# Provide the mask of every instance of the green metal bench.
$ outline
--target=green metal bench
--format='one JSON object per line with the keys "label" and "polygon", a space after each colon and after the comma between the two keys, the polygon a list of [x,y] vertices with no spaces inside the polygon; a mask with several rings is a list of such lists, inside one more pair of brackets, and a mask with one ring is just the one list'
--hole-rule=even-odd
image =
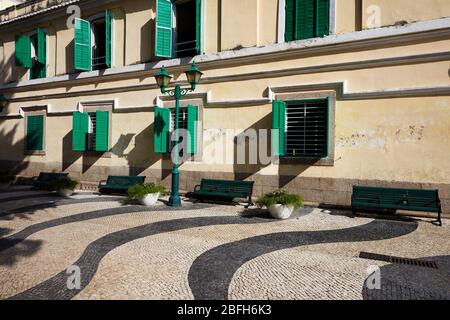
{"label": "green metal bench", "polygon": [[45,172],[41,172],[38,177],[33,177],[32,180],[33,187],[36,189],[46,190],[50,190],[54,189],[53,187],[54,183],[60,180],[66,179],[68,177],[68,173],[63,173]]}
{"label": "green metal bench", "polygon": [[126,193],[129,187],[136,184],[143,184],[145,180],[146,176],[108,176],[107,180],[99,182],[98,188],[100,193]]}
{"label": "green metal bench", "polygon": [[441,215],[442,211],[441,204],[437,190],[405,189],[376,187],[354,186],[352,196],[352,209],[355,214],[357,209],[391,210],[421,211],[419,212],[434,212],[438,214],[438,218],[435,222],[442,226]]}
{"label": "green metal bench", "polygon": [[224,180],[206,179],[202,179],[201,184],[196,186],[193,192],[187,194],[188,197],[195,198],[201,201],[208,200],[212,200],[232,202],[236,199],[247,199],[248,203],[246,207],[247,208],[253,205],[252,198],[253,189],[254,181],[242,181]]}

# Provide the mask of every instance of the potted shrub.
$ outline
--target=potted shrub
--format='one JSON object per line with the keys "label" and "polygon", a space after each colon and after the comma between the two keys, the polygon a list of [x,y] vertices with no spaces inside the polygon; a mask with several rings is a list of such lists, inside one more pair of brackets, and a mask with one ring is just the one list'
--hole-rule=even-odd
{"label": "potted shrub", "polygon": [[60,196],[65,197],[69,197],[73,194],[76,187],[78,186],[79,182],[70,178],[65,178],[55,182],[53,186],[54,188]]}
{"label": "potted shrub", "polygon": [[256,204],[260,207],[266,207],[271,215],[273,217],[277,219],[288,219],[291,215],[294,210],[302,206],[303,206],[303,196],[296,194],[290,194],[282,190],[281,190],[265,194],[256,201]]}
{"label": "potted shrub", "polygon": [[0,190],[4,190],[9,188],[14,180],[14,176],[10,175],[7,173],[0,173]]}
{"label": "potted shrub", "polygon": [[138,184],[128,187],[128,200],[138,200],[142,205],[149,206],[155,205],[160,196],[166,193],[165,189],[163,186],[152,183],[148,183],[144,184]]}

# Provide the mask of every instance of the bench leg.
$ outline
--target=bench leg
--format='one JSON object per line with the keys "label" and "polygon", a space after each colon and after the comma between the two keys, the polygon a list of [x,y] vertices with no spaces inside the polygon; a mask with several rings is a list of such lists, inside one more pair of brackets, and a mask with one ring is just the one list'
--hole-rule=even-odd
{"label": "bench leg", "polygon": [[245,207],[246,209],[251,208],[249,207],[254,205],[253,201],[252,203],[252,199],[250,196],[248,202],[248,203]]}

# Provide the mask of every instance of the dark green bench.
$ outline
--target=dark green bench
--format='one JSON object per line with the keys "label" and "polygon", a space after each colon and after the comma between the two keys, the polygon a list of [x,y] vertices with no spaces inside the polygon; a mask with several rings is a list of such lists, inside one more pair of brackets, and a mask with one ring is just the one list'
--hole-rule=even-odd
{"label": "dark green bench", "polygon": [[32,180],[33,187],[37,189],[46,190],[52,190],[53,188],[54,183],[60,180],[66,179],[68,177],[68,173],[61,173],[45,172],[41,172],[39,176],[37,177],[33,177]]}
{"label": "dark green bench", "polygon": [[187,194],[188,197],[197,199],[201,201],[208,200],[212,200],[232,202],[236,199],[247,199],[248,203],[246,207],[247,208],[253,204],[252,200],[252,196],[254,183],[253,181],[242,181],[224,180],[206,179],[202,179],[201,184],[196,186],[193,192]]}
{"label": "dark green bench", "polygon": [[437,190],[405,189],[376,187],[354,186],[352,196],[352,209],[355,214],[357,209],[391,210],[421,211],[419,212],[434,212],[438,214],[437,223],[442,227],[441,215],[442,211],[441,204]]}
{"label": "dark green bench", "polygon": [[107,180],[99,182],[98,188],[100,193],[126,193],[129,187],[136,184],[143,184],[145,180],[146,176],[108,176]]}

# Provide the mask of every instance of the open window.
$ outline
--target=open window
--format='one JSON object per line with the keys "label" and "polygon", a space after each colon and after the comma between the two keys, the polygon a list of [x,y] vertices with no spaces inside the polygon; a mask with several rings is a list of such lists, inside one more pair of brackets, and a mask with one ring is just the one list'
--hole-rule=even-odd
{"label": "open window", "polygon": [[42,29],[38,29],[34,32],[27,35],[17,35],[15,41],[15,54],[16,66],[30,69],[29,74],[29,79],[38,79],[46,77],[47,51],[47,33]]}
{"label": "open window", "polygon": [[112,15],[107,9],[103,14],[96,16],[89,20],[75,19],[75,36],[74,59],[74,66],[76,70],[82,71],[101,70],[111,67],[112,63]]}
{"label": "open window", "polygon": [[176,57],[187,57],[194,56],[201,53],[201,20],[202,0],[157,0],[156,17],[155,55],[159,57],[169,58]]}

